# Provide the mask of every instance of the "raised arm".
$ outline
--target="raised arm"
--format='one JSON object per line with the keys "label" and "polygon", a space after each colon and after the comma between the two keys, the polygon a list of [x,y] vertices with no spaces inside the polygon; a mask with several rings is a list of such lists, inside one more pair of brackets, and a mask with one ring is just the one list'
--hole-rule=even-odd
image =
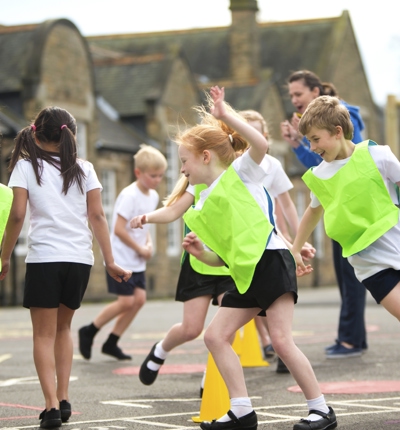
{"label": "raised arm", "polygon": [[142,228],[143,225],[149,223],[169,223],[174,221],[181,217],[188,209],[192,205],[194,201],[194,197],[190,192],[185,192],[176,202],[171,205],[160,208],[152,212],[146,214],[140,215],[131,219],[130,224],[131,228]]}
{"label": "raised arm", "polygon": [[225,96],[224,89],[217,86],[215,86],[210,89],[210,94],[215,105],[211,109],[211,113],[218,119],[224,122],[242,136],[250,145],[249,153],[251,157],[257,164],[261,163],[268,149],[268,141],[261,133],[247,123],[247,121],[243,121],[238,117],[228,112],[225,106],[224,100]]}

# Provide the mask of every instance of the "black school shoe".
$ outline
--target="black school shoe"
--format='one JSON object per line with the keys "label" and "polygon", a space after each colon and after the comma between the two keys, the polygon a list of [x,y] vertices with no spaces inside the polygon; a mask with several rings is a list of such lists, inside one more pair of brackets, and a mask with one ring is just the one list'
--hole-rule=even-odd
{"label": "black school shoe", "polygon": [[62,423],[60,410],[53,408],[48,411],[46,409],[39,414],[39,419],[41,420],[40,424],[40,428],[50,429],[51,428],[56,428],[61,427]]}
{"label": "black school shoe", "polygon": [[78,333],[79,339],[79,349],[81,354],[85,359],[89,360],[91,357],[91,351],[94,337],[89,334],[88,331],[88,327],[90,326],[84,326],[79,329]]}
{"label": "black school shoe", "polygon": [[231,420],[227,422],[219,422],[215,420],[211,422],[204,421],[200,424],[200,428],[204,430],[256,430],[258,425],[257,416],[254,410],[250,413],[242,417],[237,418],[230,409],[227,413]]}
{"label": "black school shoe", "polygon": [[156,379],[158,375],[159,370],[155,371],[152,370],[147,367],[147,365],[149,361],[153,361],[153,362],[161,365],[164,364],[164,360],[157,357],[154,354],[155,349],[158,342],[154,344],[151,350],[146,358],[142,364],[140,369],[139,376],[140,381],[145,385],[149,385],[153,384]]}
{"label": "black school shoe", "polygon": [[289,370],[283,361],[278,357],[277,363],[277,367],[276,372],[282,374],[287,374],[291,372]]}
{"label": "black school shoe", "polygon": [[132,360],[132,356],[125,354],[117,345],[113,344],[108,344],[107,342],[103,344],[102,349],[102,353],[105,354],[112,356],[119,360]]}
{"label": "black school shoe", "polygon": [[72,412],[71,404],[67,401],[66,400],[62,400],[60,403],[60,408],[61,418],[62,422],[67,422],[71,416]]}
{"label": "black school shoe", "polygon": [[322,412],[315,410],[310,410],[308,414],[316,414],[321,416],[321,419],[314,421],[310,421],[306,419],[301,419],[301,421],[293,426],[293,430],[326,430],[333,429],[337,427],[337,423],[336,416],[332,408],[329,406],[329,412],[326,414]]}

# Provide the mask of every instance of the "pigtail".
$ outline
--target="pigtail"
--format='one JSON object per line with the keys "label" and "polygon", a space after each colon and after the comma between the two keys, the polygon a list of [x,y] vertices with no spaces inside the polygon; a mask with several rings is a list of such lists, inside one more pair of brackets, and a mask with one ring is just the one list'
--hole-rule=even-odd
{"label": "pigtail", "polygon": [[17,135],[15,139],[15,146],[12,152],[12,155],[9,164],[8,169],[11,173],[20,159],[28,160],[31,162],[35,175],[38,185],[41,185],[41,175],[43,168],[41,157],[41,152],[35,141],[34,133],[36,128],[34,124],[26,127],[20,131]]}
{"label": "pigtail", "polygon": [[85,175],[81,167],[77,162],[77,148],[75,136],[69,128],[64,123],[60,128],[60,143],[59,147],[60,155],[60,171],[63,178],[63,193],[67,194],[69,187],[75,182],[76,182],[81,193],[84,193],[83,182]]}
{"label": "pigtail", "polygon": [[180,198],[185,192],[189,184],[187,177],[185,175],[181,175],[170,195],[166,197],[163,201],[163,205],[166,206],[170,206],[180,199]]}

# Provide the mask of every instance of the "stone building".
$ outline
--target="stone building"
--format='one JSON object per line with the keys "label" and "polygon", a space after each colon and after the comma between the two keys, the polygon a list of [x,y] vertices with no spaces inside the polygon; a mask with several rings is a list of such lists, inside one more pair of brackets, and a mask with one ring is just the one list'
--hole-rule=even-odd
{"label": "stone building", "polygon": [[[232,23],[229,27],[204,28],[189,30],[109,35],[84,38],[72,22],[62,19],[24,26],[0,26],[0,131],[3,135],[0,168],[1,182],[7,183],[6,163],[17,131],[28,123],[39,109],[49,104],[58,105],[70,111],[78,121],[79,154],[93,163],[103,186],[103,202],[106,212],[110,217],[115,198],[122,188],[134,180],[132,156],[143,142],[156,146],[167,156],[169,164],[166,179],[158,191],[162,198],[170,192],[179,175],[179,162],[173,136],[177,130],[195,123],[197,118],[191,107],[205,100],[203,90],[216,84],[226,87],[227,102],[237,109],[256,109],[267,119],[272,139],[271,154],[280,159],[295,186],[291,193],[300,217],[308,202],[308,193],[301,179],[304,170],[280,135],[279,122],[291,116],[293,109],[287,96],[285,80],[291,71],[305,68],[314,71],[325,81],[333,81],[342,98],[351,104],[359,106],[366,125],[365,137],[384,143],[384,116],[373,101],[348,11],[337,17],[285,22],[257,22],[257,0],[230,0]],[[150,297],[173,296],[175,289],[181,251],[182,225],[179,221],[168,225],[152,226],[156,246],[154,256],[148,264],[148,288]],[[320,225],[312,239],[318,250],[313,276],[300,279],[300,287],[335,283],[330,244]],[[20,301],[23,284],[23,264],[26,247],[24,230],[16,249],[14,271],[0,286],[0,303],[16,303]],[[101,256],[95,244],[95,263],[86,297],[87,301],[107,298]],[[398,131],[398,107],[396,100],[389,111],[392,119],[390,129]],[[391,140],[398,146],[398,138]]]}

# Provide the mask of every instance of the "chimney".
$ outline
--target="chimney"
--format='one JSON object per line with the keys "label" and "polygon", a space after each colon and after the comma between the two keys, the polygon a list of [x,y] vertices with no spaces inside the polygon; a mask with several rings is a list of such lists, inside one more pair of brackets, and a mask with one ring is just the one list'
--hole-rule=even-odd
{"label": "chimney", "polygon": [[257,0],[230,0],[230,7],[232,18],[232,22],[230,30],[230,65],[231,75],[235,82],[240,83],[244,83],[253,80],[258,80],[260,76],[260,46],[258,28],[256,16],[258,10]]}

